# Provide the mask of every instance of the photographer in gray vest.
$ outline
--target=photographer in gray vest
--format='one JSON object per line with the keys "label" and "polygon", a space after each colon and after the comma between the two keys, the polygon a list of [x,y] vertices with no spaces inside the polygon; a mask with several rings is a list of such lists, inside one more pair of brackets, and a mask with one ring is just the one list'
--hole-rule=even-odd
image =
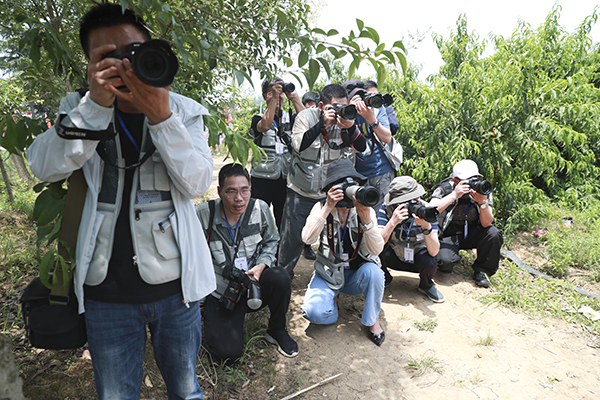
{"label": "photographer in gray vest", "polygon": [[244,347],[244,321],[246,313],[269,307],[270,315],[267,331],[264,336],[267,341],[278,346],[279,353],[291,358],[298,354],[298,345],[289,335],[286,329],[286,316],[291,296],[291,281],[288,274],[282,269],[274,266],[279,235],[269,208],[264,201],[252,198],[248,172],[239,164],[227,164],[221,168],[219,174],[218,199],[199,204],[196,210],[211,250],[212,262],[217,282],[217,289],[206,298],[203,317],[205,346],[216,360],[232,363],[242,356]]}
{"label": "photographer in gray vest", "polygon": [[304,107],[297,93],[293,84],[284,82],[281,78],[277,78],[273,81],[264,80],[262,84],[262,95],[268,105],[263,115],[255,115],[252,119],[250,131],[254,138],[254,142],[266,152],[258,164],[253,159],[251,168],[252,197],[261,199],[269,205],[273,204],[273,211],[277,227],[280,227],[282,214],[286,196],[287,175],[291,156],[291,145],[290,140],[291,124],[295,114],[283,113],[282,108],[286,97],[291,101],[297,113],[302,111]]}
{"label": "photographer in gray vest", "polygon": [[323,191],[327,176],[327,167],[334,161],[341,158],[347,158],[354,161],[354,151],[365,151],[367,142],[355,124],[356,108],[348,103],[347,92],[341,85],[331,84],[323,88],[318,108],[309,108],[302,111],[297,115],[292,132],[293,155],[288,176],[287,193],[280,232],[281,239],[278,257],[278,266],[283,267],[293,278],[293,270],[304,248],[301,231],[314,204],[325,199],[327,193]]}

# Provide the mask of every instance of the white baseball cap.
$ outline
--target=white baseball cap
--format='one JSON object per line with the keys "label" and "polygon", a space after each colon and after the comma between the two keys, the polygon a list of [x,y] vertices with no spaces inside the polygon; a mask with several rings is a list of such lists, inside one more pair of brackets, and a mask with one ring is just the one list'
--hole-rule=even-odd
{"label": "white baseball cap", "polygon": [[466,159],[458,162],[454,165],[453,170],[453,176],[463,180],[470,178],[474,176],[483,176],[479,172],[477,164],[471,160]]}

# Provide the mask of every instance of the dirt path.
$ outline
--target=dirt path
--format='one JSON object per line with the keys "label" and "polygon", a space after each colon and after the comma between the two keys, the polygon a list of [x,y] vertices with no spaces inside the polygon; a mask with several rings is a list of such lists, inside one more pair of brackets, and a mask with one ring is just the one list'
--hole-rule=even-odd
{"label": "dirt path", "polygon": [[[459,272],[436,275],[436,284],[446,298],[445,303],[435,304],[417,293],[418,275],[391,271],[395,281],[385,291],[380,319],[386,332],[386,341],[379,349],[367,339],[366,330],[360,323],[363,301],[360,297],[340,296],[340,315],[337,324],[325,326],[311,324],[301,316],[300,306],[313,269],[311,262],[301,258],[295,270],[291,309],[288,316],[290,333],[299,341],[300,353],[295,359],[278,358],[277,367],[281,379],[274,382],[278,393],[292,393],[284,387],[292,382],[303,388],[342,372],[340,377],[299,397],[303,399],[436,399],[443,397],[456,399],[600,399],[600,349],[591,346],[579,328],[558,320],[530,318],[501,307],[487,307],[476,299],[488,289],[475,287],[470,278]],[[421,375],[416,370],[406,368],[411,361],[423,361],[428,357],[434,360],[439,372],[430,370]],[[432,332],[417,329],[414,321],[435,325]],[[221,158],[215,158],[215,177],[223,163]]]}

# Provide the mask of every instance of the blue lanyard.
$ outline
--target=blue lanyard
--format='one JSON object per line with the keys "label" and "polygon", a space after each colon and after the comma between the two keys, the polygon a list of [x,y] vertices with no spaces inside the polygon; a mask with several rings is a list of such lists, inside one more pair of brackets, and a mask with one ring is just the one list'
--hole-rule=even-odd
{"label": "blue lanyard", "polygon": [[341,244],[342,242],[342,245],[347,231],[349,217],[350,211],[349,209],[345,224],[343,232],[340,227]]}
{"label": "blue lanyard", "polygon": [[275,128],[276,133],[278,130],[278,126],[276,122],[274,121],[276,120],[273,120],[273,124]]}
{"label": "blue lanyard", "polygon": [[128,129],[125,125],[123,120],[120,114],[118,113],[117,112],[117,117],[121,126],[128,137],[136,149],[139,154],[140,152],[140,150],[135,140],[132,135]]}
{"label": "blue lanyard", "polygon": [[467,218],[467,216],[470,206],[471,203],[470,200],[465,210],[464,203],[462,206],[463,210],[465,213],[465,221]]}
{"label": "blue lanyard", "polygon": [[414,224],[414,218],[411,222],[410,226],[407,231],[405,224],[402,224],[403,231],[404,229],[405,233],[406,231],[407,241],[410,241],[410,231],[411,231]]}
{"label": "blue lanyard", "polygon": [[[238,226],[240,221],[238,218],[238,220],[235,227],[235,233],[236,234],[232,233],[230,225],[228,221],[227,216],[224,210],[223,211],[228,229],[229,233],[233,243],[234,251],[235,249],[237,254],[237,245],[236,241],[238,229]],[[241,220],[241,215],[240,218]]]}

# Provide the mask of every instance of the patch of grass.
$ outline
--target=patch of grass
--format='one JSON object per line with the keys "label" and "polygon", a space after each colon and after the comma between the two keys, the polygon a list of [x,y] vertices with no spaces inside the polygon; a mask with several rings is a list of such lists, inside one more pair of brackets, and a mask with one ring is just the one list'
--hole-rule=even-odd
{"label": "patch of grass", "polygon": [[525,313],[531,316],[546,317],[555,317],[581,326],[586,330],[596,335],[600,335],[600,321],[593,321],[577,311],[584,306],[588,306],[595,310],[600,310],[600,299],[588,297],[577,292],[571,284],[563,281],[555,280],[548,281],[539,277],[535,277],[518,268],[511,262],[504,261],[503,265],[495,276],[493,289],[481,297],[482,302],[489,304],[497,303]]}
{"label": "patch of grass", "polygon": [[426,331],[433,332],[435,328],[436,328],[438,324],[437,319],[436,319],[432,317],[427,317],[426,319],[421,321],[416,321],[418,320],[413,321],[413,326],[419,330],[420,331]]}
{"label": "patch of grass", "polygon": [[492,336],[490,332],[488,332],[486,336],[480,337],[478,341],[477,340],[477,345],[484,346],[490,346],[492,345],[494,341],[494,337]]}
{"label": "patch of grass", "polygon": [[443,374],[443,368],[437,364],[441,363],[436,359],[434,355],[425,354],[418,358],[414,358],[411,356],[407,365],[406,368],[412,370],[416,371],[418,377],[430,371],[432,372],[436,372],[439,374]]}

